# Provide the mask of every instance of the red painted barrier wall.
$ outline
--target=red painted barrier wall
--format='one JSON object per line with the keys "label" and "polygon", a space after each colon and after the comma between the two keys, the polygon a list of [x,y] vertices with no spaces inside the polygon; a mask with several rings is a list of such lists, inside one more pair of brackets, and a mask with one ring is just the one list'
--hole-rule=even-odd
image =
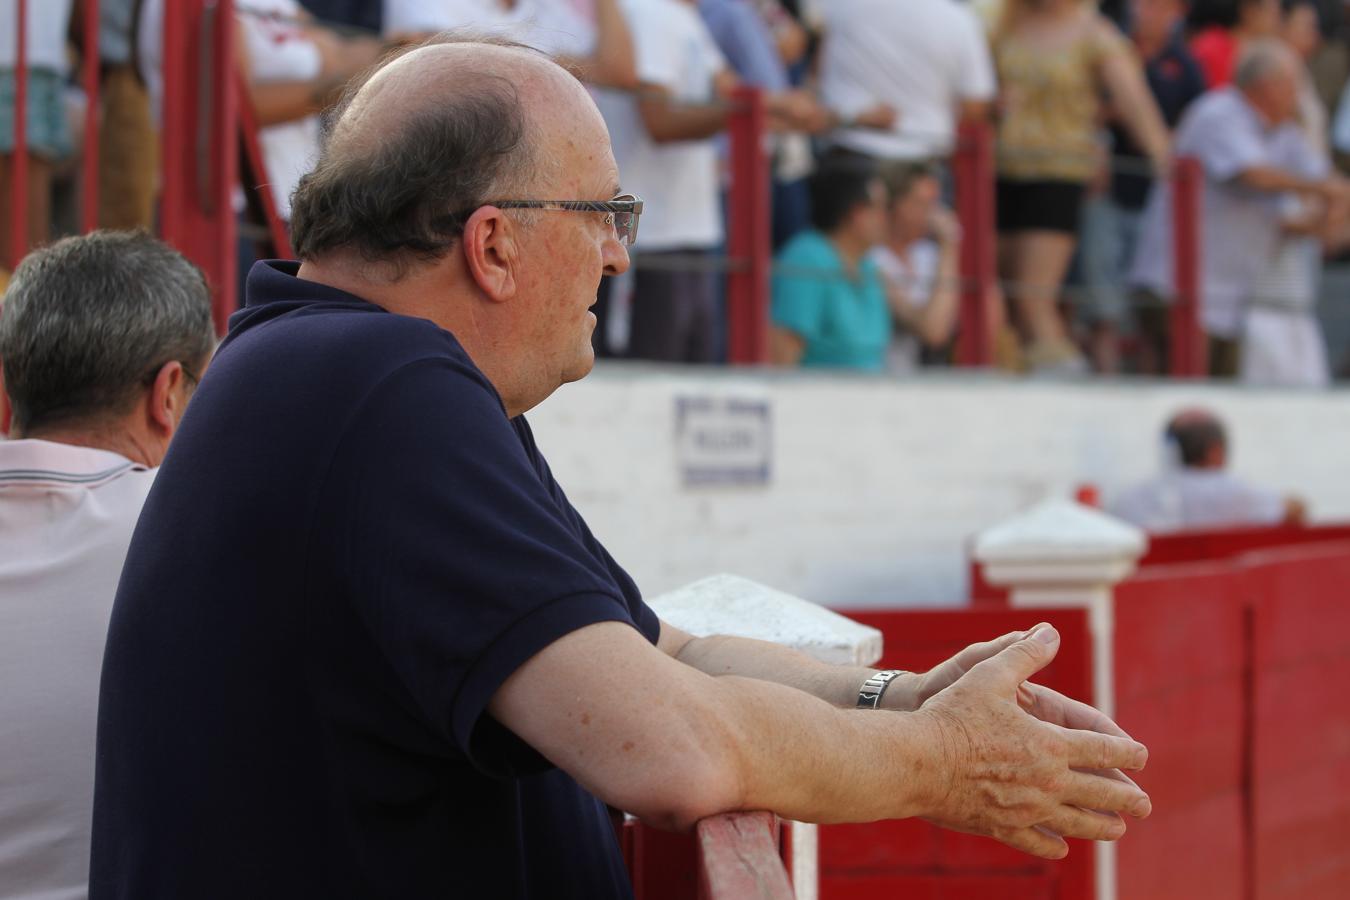
{"label": "red painted barrier wall", "polygon": [[[1215,557],[1205,562],[1150,566],[1116,587],[1114,607],[1115,719],[1151,750],[1150,764],[1136,779],[1154,798],[1154,814],[1132,826],[1119,846],[1118,881],[1120,900],[1327,900],[1350,897],[1350,528],[1270,529],[1179,537],[1169,551],[1180,557],[1208,549]],[[1088,844],[1074,841],[1067,861],[1037,861],[986,839],[954,834],[913,820],[820,828],[821,897],[827,900],[998,898],[1092,898],[1093,858]],[[946,611],[861,611],[851,617],[883,630],[886,651],[882,666],[927,669],[966,644],[1049,620],[1065,635],[1060,657],[1037,680],[1083,700],[1091,690],[1090,642],[1084,610],[965,610]],[[695,889],[692,850],[689,838],[650,832],[637,897],[689,897]],[[1286,545],[1244,553],[1245,547],[1275,540]]]}
{"label": "red painted barrier wall", "polygon": [[[1034,859],[989,839],[953,833],[917,820],[853,825],[832,825],[820,827],[821,900],[972,900],[990,898],[1013,900],[1066,900],[1091,896],[1094,860],[1088,843],[1073,841],[1069,858],[1058,863]],[[1090,649],[1084,613],[1070,610],[966,611],[865,611],[844,613],[883,632],[885,651],[882,666],[922,670],[930,667],[969,644],[1049,620],[1064,635],[1060,655],[1038,681],[1071,696],[1087,700],[1091,689]]]}
{"label": "red painted barrier wall", "polygon": [[[1293,526],[1287,525],[1194,530],[1176,533],[1149,536],[1149,548],[1140,561],[1140,568],[1180,563],[1209,562],[1232,558],[1256,550],[1350,539],[1350,524],[1335,523],[1315,526]],[[982,567],[971,558],[969,573],[971,604],[978,608],[1005,608],[1007,603],[1008,590],[988,584],[983,577]]]}
{"label": "red painted barrier wall", "polygon": [[1330,900],[1350,896],[1350,542],[1260,552],[1245,559],[1253,597],[1251,609],[1251,829],[1253,897],[1259,900]]}
{"label": "red painted barrier wall", "polygon": [[1149,766],[1135,778],[1153,799],[1154,811],[1148,820],[1133,824],[1119,848],[1118,879],[1121,900],[1193,900],[1197,898],[1243,898],[1246,881],[1245,770],[1246,617],[1241,573],[1225,563],[1151,570],[1121,584],[1116,590],[1115,645],[1116,722],[1151,749]]}
{"label": "red painted barrier wall", "polygon": [[1150,536],[1150,547],[1141,561],[1141,565],[1148,566],[1227,559],[1256,550],[1344,540],[1350,540],[1350,525],[1338,523],[1318,526],[1296,526],[1250,527],[1191,531],[1172,534]]}

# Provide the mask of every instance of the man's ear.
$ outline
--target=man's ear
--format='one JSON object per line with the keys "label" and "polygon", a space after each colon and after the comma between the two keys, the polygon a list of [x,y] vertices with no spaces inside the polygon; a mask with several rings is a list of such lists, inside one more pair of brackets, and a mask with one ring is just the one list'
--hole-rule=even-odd
{"label": "man's ear", "polygon": [[465,223],[462,239],[466,264],[471,277],[489,299],[500,302],[511,299],[516,294],[515,269],[519,258],[515,223],[497,207],[485,206],[475,211]]}
{"label": "man's ear", "polygon": [[187,376],[181,362],[173,360],[164,364],[158,371],[147,393],[146,424],[156,436],[166,441],[172,436],[182,418],[188,399],[188,393],[182,389]]}

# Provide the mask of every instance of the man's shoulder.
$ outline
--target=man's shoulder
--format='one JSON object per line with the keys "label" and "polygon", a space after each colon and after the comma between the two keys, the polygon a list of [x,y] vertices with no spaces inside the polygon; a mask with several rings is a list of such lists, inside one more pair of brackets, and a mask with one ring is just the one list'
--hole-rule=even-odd
{"label": "man's shoulder", "polygon": [[834,265],[837,261],[836,255],[827,237],[816,229],[808,229],[791,238],[778,253],[780,261],[791,264],[795,263],[799,264],[810,263],[816,265]]}
{"label": "man's shoulder", "polygon": [[392,313],[368,303],[302,300],[292,303],[281,301],[260,307],[257,316],[237,319],[220,350],[215,364],[237,357],[248,357],[250,366],[275,366],[290,372],[334,367],[391,370],[402,364],[424,358],[439,358],[472,368],[469,358],[452,334],[426,319]]}
{"label": "man's shoulder", "polygon": [[1239,92],[1231,86],[1209,90],[1194,100],[1184,115],[1178,130],[1177,141],[1181,150],[1188,143],[1206,142],[1224,135],[1224,127],[1243,127],[1253,120],[1253,114]]}

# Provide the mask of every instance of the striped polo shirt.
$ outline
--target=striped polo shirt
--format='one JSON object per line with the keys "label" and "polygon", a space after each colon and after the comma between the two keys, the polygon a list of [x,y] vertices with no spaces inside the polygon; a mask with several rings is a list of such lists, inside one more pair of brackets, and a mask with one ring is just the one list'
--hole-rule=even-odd
{"label": "striped polo shirt", "polygon": [[156,472],[109,451],[39,440],[0,441],[0,686],[0,830],[0,883],[7,897],[76,898],[86,894],[93,792],[95,736],[100,671],[109,616],[129,540]]}

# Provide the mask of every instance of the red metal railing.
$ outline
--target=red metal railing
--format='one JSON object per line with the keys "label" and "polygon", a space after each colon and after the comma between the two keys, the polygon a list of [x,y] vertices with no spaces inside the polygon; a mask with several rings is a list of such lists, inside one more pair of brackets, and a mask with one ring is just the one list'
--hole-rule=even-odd
{"label": "red metal railing", "polygon": [[17,0],[16,45],[16,77],[14,121],[14,149],[9,173],[11,205],[9,261],[12,270],[26,252],[28,244],[28,176],[27,129],[26,125],[28,97],[27,49],[26,45],[28,13],[26,0]]}
{"label": "red metal railing", "polygon": [[[12,270],[29,250],[29,216],[30,208],[27,183],[29,167],[27,116],[29,100],[28,53],[26,41],[29,13],[27,0],[18,0],[15,25],[16,31],[14,126],[14,148],[10,170],[10,247],[0,249]],[[81,0],[81,80],[86,98],[81,167],[81,230],[90,231],[97,227],[99,186],[98,165],[99,141],[100,65],[98,49],[99,31],[99,0]]]}
{"label": "red metal railing", "polygon": [[1172,216],[1174,300],[1170,315],[1171,325],[1170,374],[1179,378],[1200,378],[1208,373],[1208,350],[1206,336],[1200,321],[1201,295],[1201,195],[1204,175],[1199,161],[1192,158],[1180,158],[1175,161],[1172,176]]}
{"label": "red metal railing", "polygon": [[233,68],[233,0],[179,0],[164,4],[163,107],[161,225],[163,237],[202,269],[213,291],[213,311],[217,329],[223,333],[228,316],[236,304],[236,272],[235,219],[230,197],[237,181],[236,98]]}
{"label": "red metal railing", "polygon": [[81,187],[82,202],[81,213],[81,229],[87,233],[98,227],[99,194],[99,131],[100,113],[99,0],[82,0],[82,39],[81,78],[86,98],[84,114],[84,126]]}
{"label": "red metal railing", "polygon": [[762,93],[757,89],[742,86],[735,92],[729,124],[731,181],[728,196],[728,272],[727,281],[728,359],[733,364],[760,364],[768,361],[770,268],[772,263],[771,236],[771,175],[765,144],[766,117]]}
{"label": "red metal railing", "polygon": [[962,124],[952,162],[957,215],[962,227],[960,270],[961,278],[961,303],[959,321],[959,336],[956,351],[957,364],[966,367],[989,366],[993,360],[990,302],[997,298],[996,237],[994,176],[993,128],[986,122]]}

